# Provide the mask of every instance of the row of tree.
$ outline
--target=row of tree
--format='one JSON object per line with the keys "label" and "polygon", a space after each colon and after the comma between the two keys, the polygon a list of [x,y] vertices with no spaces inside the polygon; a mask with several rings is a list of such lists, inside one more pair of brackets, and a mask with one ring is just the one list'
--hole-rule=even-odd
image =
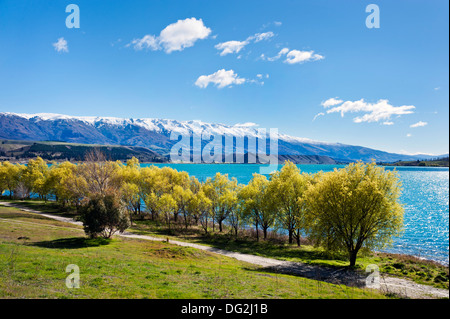
{"label": "row of tree", "polygon": [[201,226],[206,234],[211,230],[222,232],[226,223],[237,237],[240,230],[247,227],[255,227],[256,240],[260,240],[260,230],[265,240],[270,229],[282,229],[288,234],[289,242],[300,244],[300,238],[305,235],[314,243],[332,251],[343,251],[348,254],[351,266],[355,265],[357,255],[361,248],[374,249],[385,247],[401,229],[403,221],[403,208],[399,202],[400,182],[395,172],[386,170],[373,164],[353,163],[342,169],[326,173],[304,174],[290,161],[268,177],[255,173],[248,185],[240,185],[235,179],[219,173],[202,183],[195,177],[168,167],[159,168],[155,166],[142,167],[135,157],[126,163],[106,161],[100,153],[91,153],[85,162],[77,165],[69,162],[50,165],[40,158],[30,160],[27,165],[19,165],[6,162],[0,163],[0,194],[7,190],[10,197],[21,198],[37,196],[45,200],[52,198],[64,206],[72,205],[80,212],[87,234],[109,237],[116,231],[124,231],[137,216],[162,220],[170,231],[174,224],[184,227]]}

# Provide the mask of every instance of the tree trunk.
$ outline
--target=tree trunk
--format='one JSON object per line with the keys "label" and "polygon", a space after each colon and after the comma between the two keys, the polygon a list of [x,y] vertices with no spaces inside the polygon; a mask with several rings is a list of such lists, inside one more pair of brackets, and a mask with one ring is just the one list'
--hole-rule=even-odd
{"label": "tree trunk", "polygon": [[288,230],[289,234],[288,233],[289,237],[289,244],[292,244],[293,242],[293,230],[291,229]]}
{"label": "tree trunk", "polygon": [[356,264],[357,255],[358,251],[356,250],[353,250],[349,251],[349,257],[350,263],[350,267],[354,267]]}
{"label": "tree trunk", "polygon": [[185,227],[185,229],[188,229],[188,217],[186,212],[184,212]]}
{"label": "tree trunk", "polygon": [[299,247],[301,246],[300,239],[301,239],[300,234],[300,229],[298,229],[297,232],[296,238],[297,242],[297,246]]}
{"label": "tree trunk", "polygon": [[263,232],[264,240],[268,239],[267,238],[267,227],[263,227]]}
{"label": "tree trunk", "polygon": [[219,232],[222,232],[222,220],[220,220],[218,221],[219,225]]}
{"label": "tree trunk", "polygon": [[256,221],[256,226],[255,224],[256,228],[255,226],[256,230],[256,234],[257,242],[259,242],[259,238],[258,223],[258,218]]}

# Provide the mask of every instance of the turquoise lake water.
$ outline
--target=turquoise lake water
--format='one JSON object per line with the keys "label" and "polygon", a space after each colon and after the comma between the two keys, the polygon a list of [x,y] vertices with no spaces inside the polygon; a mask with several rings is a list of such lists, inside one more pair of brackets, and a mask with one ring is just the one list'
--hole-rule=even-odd
{"label": "turquoise lake water", "polygon": [[[395,238],[393,247],[383,250],[389,252],[414,255],[428,259],[435,260],[448,265],[449,261],[449,168],[413,167],[395,167],[403,184],[403,189],[401,200],[405,207],[404,222],[404,233],[399,237]],[[203,181],[219,172],[236,178],[239,183],[245,184],[250,181],[253,173],[258,173],[262,165],[254,164],[154,164],[159,167],[169,166],[180,171],[185,171]],[[297,165],[302,172],[313,173],[320,171],[331,171],[335,168],[345,167],[338,165]],[[390,171],[394,167],[384,167]]]}

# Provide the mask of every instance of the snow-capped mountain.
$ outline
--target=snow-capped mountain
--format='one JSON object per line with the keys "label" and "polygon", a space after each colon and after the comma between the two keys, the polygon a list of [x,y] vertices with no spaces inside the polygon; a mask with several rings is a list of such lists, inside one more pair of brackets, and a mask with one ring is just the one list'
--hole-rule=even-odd
{"label": "snow-capped mountain", "polygon": [[[72,143],[124,145],[146,147],[164,155],[169,154],[171,147],[178,141],[171,138],[171,132],[175,135],[189,136],[190,134],[224,136],[232,136],[238,138],[249,138],[262,137],[262,132],[252,123],[230,125],[206,123],[201,121],[183,121],[147,118],[141,119],[105,117],[83,117],[44,113],[32,114],[22,114],[6,112],[0,114],[0,138],[6,139],[43,141],[45,140],[71,142]],[[431,156],[421,155],[415,155],[395,154],[358,146],[315,141],[310,139],[290,136],[278,133],[278,154],[283,155],[313,155],[326,156],[339,161],[372,160],[390,162],[401,160],[411,160],[428,158]],[[241,151],[236,149],[237,154]]]}

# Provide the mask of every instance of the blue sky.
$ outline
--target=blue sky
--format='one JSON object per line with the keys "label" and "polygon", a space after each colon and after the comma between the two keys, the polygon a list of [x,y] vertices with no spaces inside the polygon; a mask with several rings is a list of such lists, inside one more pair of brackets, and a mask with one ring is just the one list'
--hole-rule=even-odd
{"label": "blue sky", "polygon": [[[377,1],[321,1],[108,1],[40,1],[0,0],[0,112],[35,113],[57,113],[81,116],[109,116],[131,118],[163,118],[232,124],[252,122],[264,128],[277,128],[281,133],[318,140],[365,146],[392,152],[444,154],[449,152],[449,64],[449,30],[448,1],[441,0]],[[73,2],[80,8],[80,28],[67,28],[65,8]],[[380,8],[380,28],[367,28],[365,8],[373,2]]]}

